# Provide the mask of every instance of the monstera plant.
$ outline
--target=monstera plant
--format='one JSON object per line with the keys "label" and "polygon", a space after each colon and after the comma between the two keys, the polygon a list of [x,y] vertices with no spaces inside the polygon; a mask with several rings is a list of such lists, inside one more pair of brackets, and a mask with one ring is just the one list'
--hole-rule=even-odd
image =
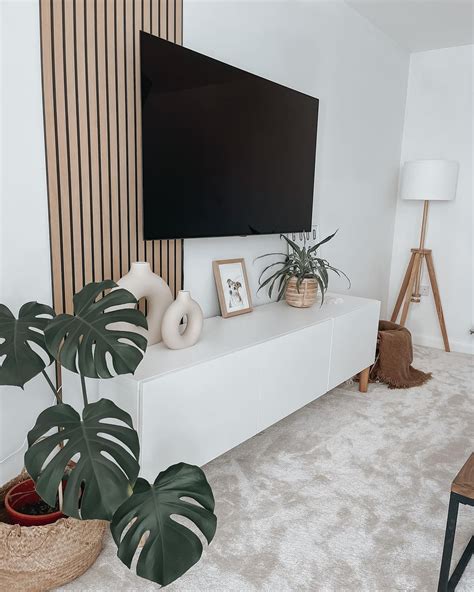
{"label": "monstera plant", "polygon": [[[118,557],[130,568],[134,554],[139,553],[136,569],[138,575],[163,585],[173,582],[198,561],[202,553],[202,543],[195,533],[171,517],[177,515],[192,521],[210,543],[216,531],[213,493],[200,467],[179,463],[160,473],[152,484],[139,477],[139,440],[129,414],[107,399],[89,402],[85,378],[107,379],[120,374],[133,373],[141,362],[147,346],[146,339],[132,327],[147,328],[146,318],[136,307],[134,295],[110,281],[89,283],[73,297],[74,314],[56,314],[51,307],[32,301],[22,306],[17,319],[6,306],[0,304],[0,369],[0,384],[20,387],[41,373],[56,396],[56,404],[44,410],[38,417],[35,425],[28,434],[28,449],[25,455],[25,467],[35,483],[36,491],[49,506],[55,507],[58,491],[66,480],[61,511],[66,515],[84,520],[100,519],[109,521],[112,535],[118,547]],[[45,369],[54,361],[80,376],[84,408],[79,412],[65,401]]]}

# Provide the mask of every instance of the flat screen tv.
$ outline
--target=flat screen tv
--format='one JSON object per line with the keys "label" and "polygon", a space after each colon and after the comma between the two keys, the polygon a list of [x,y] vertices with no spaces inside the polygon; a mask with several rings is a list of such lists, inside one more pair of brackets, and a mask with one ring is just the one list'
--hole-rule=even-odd
{"label": "flat screen tv", "polygon": [[142,102],[142,149],[143,159],[144,239],[169,239],[283,233],[311,230],[318,112],[318,99],[312,97],[141,31],[140,40]]}

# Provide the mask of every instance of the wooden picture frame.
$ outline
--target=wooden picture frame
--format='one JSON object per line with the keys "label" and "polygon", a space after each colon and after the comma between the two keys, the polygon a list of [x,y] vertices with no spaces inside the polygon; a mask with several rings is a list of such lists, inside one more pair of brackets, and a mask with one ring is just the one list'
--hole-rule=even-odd
{"label": "wooden picture frame", "polygon": [[247,313],[252,311],[252,302],[245,262],[243,258],[220,260],[213,261],[213,270],[222,317],[227,318]]}

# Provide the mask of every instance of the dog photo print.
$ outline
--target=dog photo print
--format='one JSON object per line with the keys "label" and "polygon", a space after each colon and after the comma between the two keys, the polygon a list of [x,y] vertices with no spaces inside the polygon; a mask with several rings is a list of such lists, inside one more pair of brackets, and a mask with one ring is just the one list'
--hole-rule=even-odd
{"label": "dog photo print", "polygon": [[213,262],[213,267],[221,311],[222,316],[226,318],[232,316],[249,312],[252,310],[251,298],[250,293],[244,259],[231,259],[229,260],[221,260]]}

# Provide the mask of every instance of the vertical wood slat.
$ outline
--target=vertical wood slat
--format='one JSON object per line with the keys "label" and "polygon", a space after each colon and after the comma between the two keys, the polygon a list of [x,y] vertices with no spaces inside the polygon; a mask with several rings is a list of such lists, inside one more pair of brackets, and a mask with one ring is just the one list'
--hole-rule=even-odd
{"label": "vertical wood slat", "polygon": [[104,82],[107,78],[107,66],[106,61],[107,53],[105,29],[106,25],[106,2],[101,1],[96,4],[96,38],[95,36],[97,63],[96,71],[97,77],[97,107],[99,124],[98,129],[100,144],[99,165],[101,173],[101,213],[103,278],[112,278],[112,267],[113,239],[111,221],[110,182],[108,156],[108,146],[109,142],[108,131],[107,86]]}
{"label": "vertical wood slat", "polygon": [[116,108],[117,104],[116,95],[116,78],[115,57],[116,53],[115,38],[115,18],[114,3],[106,2],[106,51],[107,55],[106,64],[106,85],[108,133],[108,168],[110,183],[111,217],[112,239],[112,278],[114,279],[121,276],[121,242],[119,233],[120,223],[119,210],[120,206],[119,197],[118,153],[117,130],[117,115]]}
{"label": "vertical wood slat", "polygon": [[[171,240],[169,248],[170,253],[169,262],[169,266],[172,272],[172,276],[171,289],[175,292],[177,284],[176,269],[176,255],[177,245],[175,240]],[[176,2],[169,3],[168,10],[168,40],[175,42],[176,32],[176,16],[175,12],[176,4]]]}
{"label": "vertical wood slat", "polygon": [[[142,0],[143,4],[142,11],[142,27],[144,32],[150,33],[151,31],[150,21],[152,0]],[[153,254],[153,241],[145,241],[145,260],[150,261],[154,268]],[[141,187],[139,195],[141,196],[139,198],[142,202],[143,195]],[[141,148],[140,151],[141,154]]]}
{"label": "vertical wood slat", "polygon": [[49,32],[52,36],[53,52],[53,62],[51,66],[53,70],[53,77],[55,85],[55,97],[56,119],[55,117],[57,151],[56,156],[60,206],[59,219],[61,234],[63,256],[62,265],[62,278],[63,300],[66,307],[66,311],[70,311],[73,293],[73,267],[76,263],[72,251],[70,193],[68,146],[67,127],[66,122],[68,114],[65,103],[64,55],[63,36],[63,3],[52,2],[52,28]]}
{"label": "vertical wood slat", "polygon": [[85,4],[85,10],[86,44],[84,57],[86,61],[87,115],[89,134],[90,191],[92,219],[93,247],[93,276],[95,281],[103,280],[103,268],[102,264],[103,242],[101,221],[102,217],[101,204],[101,171],[99,159],[99,148],[100,138],[98,131],[97,86],[95,34],[96,36],[95,2],[91,0],[83,0]]}
{"label": "vertical wood slat", "polygon": [[[136,187],[137,219],[137,232],[138,254],[139,260],[145,260],[145,242],[143,239],[143,226],[141,222],[143,214],[142,174],[142,153],[141,149],[142,141],[141,116],[141,91],[139,83],[140,77],[140,44],[138,33],[135,37],[135,77],[136,81],[135,96],[135,106],[136,110],[135,117],[136,151],[136,167],[137,178]],[[143,28],[144,17],[143,16],[143,2],[135,1],[135,30]]]}
{"label": "vertical wood slat", "polygon": [[160,4],[160,37],[165,38],[163,39],[168,39],[168,0],[159,0]]}
{"label": "vertical wood slat", "polygon": [[53,299],[57,306],[64,310],[62,282],[62,264],[63,260],[61,226],[60,221],[60,206],[58,180],[57,172],[58,168],[57,147],[55,129],[56,131],[55,87],[52,64],[53,64],[52,23],[52,12],[50,2],[41,4],[40,17],[41,59],[43,66],[42,78],[43,110],[45,142],[46,167],[49,203],[49,217],[51,252],[51,261],[53,289]]}
{"label": "vertical wood slat", "polygon": [[128,188],[127,192],[129,201],[129,247],[130,261],[138,261],[137,244],[137,224],[138,224],[136,203],[137,199],[135,192],[136,183],[135,154],[136,149],[135,142],[135,101],[134,103],[136,81],[134,75],[134,55],[135,51],[134,36],[134,0],[125,0],[125,29],[126,33],[125,48],[126,95],[127,113],[127,154]]}
{"label": "vertical wood slat", "polygon": [[[77,106],[76,99],[75,56],[74,17],[72,3],[65,3],[63,15],[64,25],[64,46],[65,54],[64,59],[65,89],[65,105],[68,114],[67,121],[68,126],[67,131],[69,142],[68,150],[71,218],[72,246],[72,252],[75,263],[74,268],[73,288],[80,287],[84,284],[82,258],[82,234],[81,225],[82,221],[81,200],[79,189],[79,162],[77,158],[71,158],[71,146],[78,145]],[[73,214],[78,211],[78,215]]]}
{"label": "vertical wood slat", "polygon": [[[160,22],[161,16],[160,5],[158,1],[155,6],[152,6],[150,27],[150,31],[153,35],[160,36]],[[155,269],[159,269],[161,276],[163,268],[161,264],[161,242],[155,241],[153,243],[153,251],[152,258]]]}
{"label": "vertical wood slat", "polygon": [[183,7],[182,2],[179,1],[175,3],[176,18],[175,20],[176,26],[175,43],[182,45],[183,41]]}
{"label": "vertical wood slat", "polygon": [[150,262],[154,271],[161,274],[175,292],[182,288],[182,241],[144,241],[142,219],[141,95],[140,84],[139,30],[144,30],[182,44],[182,0],[40,0],[41,55],[47,180],[48,184],[51,255],[54,306],[58,312],[72,310],[72,294],[88,282],[111,278],[117,280],[128,271],[131,262],[138,260]]}
{"label": "vertical wood slat", "polygon": [[175,42],[175,7],[174,2],[172,2],[168,4],[168,29],[167,36],[168,40]]}
{"label": "vertical wood slat", "polygon": [[115,56],[116,78],[116,99],[117,103],[116,108],[117,124],[118,158],[117,164],[119,173],[119,202],[121,253],[121,276],[128,272],[129,265],[128,243],[129,245],[128,232],[129,229],[127,187],[126,144],[127,140],[125,131],[126,123],[125,88],[124,59],[124,0],[115,0],[115,30],[116,52]]}
{"label": "vertical wood slat", "polygon": [[[175,241],[176,253],[176,264],[175,268],[177,273],[175,289],[176,292],[183,289],[184,273],[184,263],[183,259],[184,253],[184,244],[182,240]],[[175,19],[175,43],[182,45],[183,43],[183,0],[177,0],[175,3],[176,18]]]}
{"label": "vertical wood slat", "polygon": [[[77,110],[78,144],[76,148],[76,154],[80,167],[79,189],[81,193],[82,225],[82,252],[84,272],[84,284],[92,281],[94,276],[93,267],[93,250],[94,238],[92,226],[91,199],[91,184],[89,138],[89,127],[87,117],[87,105],[88,101],[86,79],[86,66],[84,57],[86,44],[85,19],[85,7],[83,2],[74,2],[76,49],[75,71],[77,83]],[[84,237],[90,237],[90,240],[84,240]],[[57,271],[53,269],[53,276]],[[46,68],[43,64],[43,73]]]}

